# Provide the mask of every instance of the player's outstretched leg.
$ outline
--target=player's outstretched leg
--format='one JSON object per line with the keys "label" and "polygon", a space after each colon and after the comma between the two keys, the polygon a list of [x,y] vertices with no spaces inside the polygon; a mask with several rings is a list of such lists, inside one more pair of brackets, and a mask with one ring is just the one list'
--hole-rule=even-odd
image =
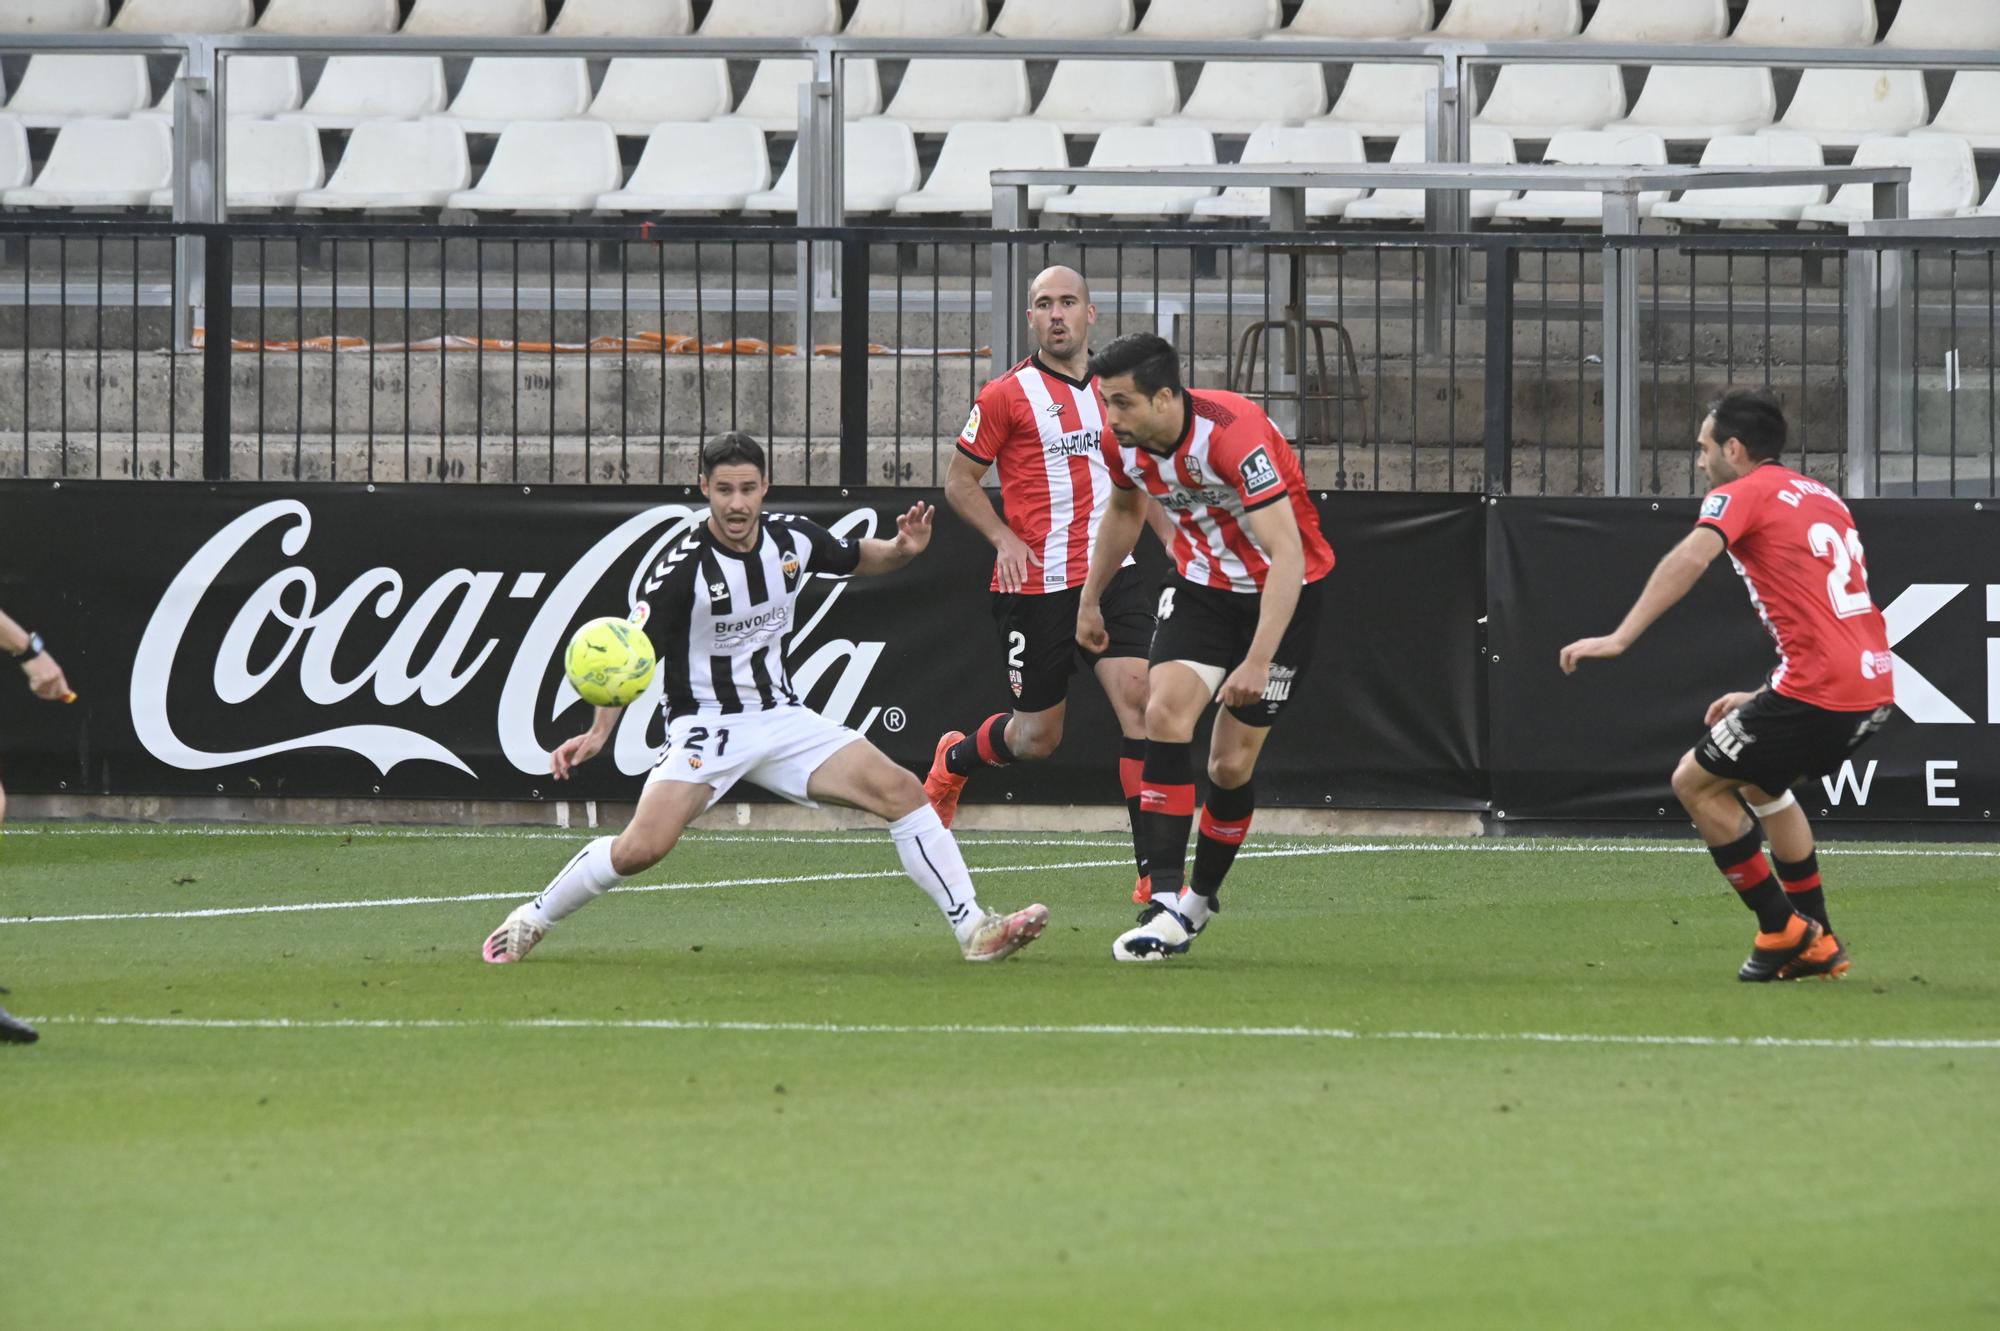
{"label": "player's outstretched leg", "polygon": [[1832,929],[1817,860],[1813,834],[1809,823],[1794,794],[1790,790],[1775,798],[1752,786],[1742,793],[1768,836],[1775,871],[1792,909],[1818,923],[1823,929],[1822,937],[1801,955],[1781,968],[1778,978],[1788,980],[1811,978],[1839,979],[1850,969],[1851,961],[1845,947]]}
{"label": "player's outstretched leg", "polygon": [[807,790],[813,799],[862,809],[885,819],[905,872],[936,904],[950,926],[966,960],[982,962],[1005,959],[1038,937],[1047,925],[1048,909],[1038,903],[1007,915],[982,909],[959,847],[915,779],[864,739],[839,749],[813,772]]}
{"label": "player's outstretched leg", "polygon": [[654,865],[673,847],[687,823],[706,808],[712,795],[709,786],[669,781],[648,782],[631,823],[616,837],[599,837],[576,853],[539,896],[515,908],[487,938],[482,947],[482,959],[494,965],[521,961],[560,922],[630,876]]}
{"label": "player's outstretched leg", "polygon": [[1826,931],[1818,921],[1795,911],[1763,851],[1762,828],[1747,813],[1735,791],[1742,783],[1722,779],[1702,768],[1691,751],[1683,757],[1673,776],[1673,787],[1701,833],[1717,867],[1745,905],[1756,915],[1759,927],[1751,953],[1739,969],[1738,979],[1759,984],[1777,979],[1784,968],[1814,949]]}

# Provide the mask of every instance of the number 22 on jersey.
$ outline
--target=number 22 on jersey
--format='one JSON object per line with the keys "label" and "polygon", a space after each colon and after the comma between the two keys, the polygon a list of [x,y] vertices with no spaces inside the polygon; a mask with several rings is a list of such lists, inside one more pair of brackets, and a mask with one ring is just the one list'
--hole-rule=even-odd
{"label": "number 22 on jersey", "polygon": [[1831,561],[1833,566],[1827,577],[1829,595],[1836,615],[1844,619],[1867,613],[1872,607],[1867,581],[1864,549],[1858,533],[1853,527],[1842,531],[1828,523],[1820,522],[1812,525],[1806,534],[1814,557]]}

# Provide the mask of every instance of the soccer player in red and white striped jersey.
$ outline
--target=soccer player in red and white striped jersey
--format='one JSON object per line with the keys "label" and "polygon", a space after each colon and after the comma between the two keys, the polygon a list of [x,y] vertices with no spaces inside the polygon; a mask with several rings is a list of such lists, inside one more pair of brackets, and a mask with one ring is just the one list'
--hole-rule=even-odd
{"label": "soccer player in red and white striped jersey", "polygon": [[[1719,696],[1706,710],[1707,737],[1681,758],[1671,782],[1722,873],[1760,922],[1758,935],[1738,977],[1751,982],[1842,975],[1849,967],[1848,954],[1830,928],[1811,828],[1790,787],[1833,770],[1891,716],[1893,662],[1883,617],[1870,598],[1864,550],[1851,513],[1836,491],[1779,463],[1787,432],[1783,411],[1767,391],[1735,390],[1717,399],[1700,429],[1697,464],[1712,485],[1693,530],[1664,557],[1620,626],[1610,635],[1581,639],[1562,648],[1558,665],[1569,674],[1585,659],[1617,657],[1690,590],[1718,555],[1727,552],[1778,649],[1779,662],[1761,689]],[[1768,831],[1776,871],[1762,850]]]}
{"label": "soccer player in red and white striped jersey", "polygon": [[[1031,285],[1027,319],[1038,350],[982,389],[950,465],[944,491],[952,509],[997,549],[990,590],[1016,708],[987,717],[968,733],[952,729],[940,738],[925,788],[942,821],[949,826],[967,778],[980,768],[1048,757],[1062,740],[1069,681],[1080,662],[1089,661],[1113,707],[1124,738],[1119,770],[1129,816],[1137,818],[1146,682],[1145,660],[1154,629],[1150,592],[1128,558],[1101,594],[1109,635],[1103,647],[1086,653],[1076,643],[1076,615],[1096,533],[1115,490],[1102,452],[1103,402],[1089,374],[1089,331],[1097,315],[1085,281],[1075,270],[1058,266],[1040,273]],[[1004,514],[996,513],[981,481],[997,463]],[[1148,890],[1141,858],[1136,900]],[[1157,530],[1168,540],[1164,516],[1153,510]]]}
{"label": "soccer player in red and white striped jersey", "polygon": [[[1114,942],[1113,957],[1128,961],[1154,960],[1184,952],[1218,907],[1218,892],[1250,825],[1255,804],[1252,777],[1262,746],[1311,662],[1324,579],[1335,563],[1290,444],[1255,403],[1234,393],[1183,388],[1175,348],[1153,333],[1118,338],[1093,359],[1113,438],[1105,446],[1107,468],[1119,490],[1102,524],[1078,616],[1078,641],[1090,649],[1106,634],[1099,596],[1134,544],[1149,496],[1171,516],[1178,529],[1170,548],[1179,574],[1162,589],[1150,663],[1139,837],[1152,883],[1152,898],[1138,925]],[[1192,735],[1210,700],[1223,703],[1212,730],[1208,767],[1210,790],[1201,815],[1192,879],[1182,888],[1187,842],[1195,810]]]}

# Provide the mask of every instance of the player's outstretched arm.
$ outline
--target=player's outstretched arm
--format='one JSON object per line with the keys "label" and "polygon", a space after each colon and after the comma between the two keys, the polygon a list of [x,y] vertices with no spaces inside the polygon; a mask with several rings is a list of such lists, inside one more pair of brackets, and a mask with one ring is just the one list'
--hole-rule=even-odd
{"label": "player's outstretched arm", "polygon": [[1723,537],[1711,527],[1698,526],[1662,558],[1636,601],[1616,630],[1608,636],[1582,638],[1561,648],[1558,664],[1565,674],[1574,673],[1584,659],[1610,659],[1623,654],[1649,626],[1688,593],[1724,548]]}
{"label": "player's outstretched arm", "polygon": [[1140,490],[1114,487],[1091,554],[1088,573],[1080,595],[1076,634],[1077,642],[1091,652],[1103,652],[1109,645],[1108,634],[1104,626],[1100,604],[1102,592],[1135,547],[1146,520],[1145,509],[1152,501]]}
{"label": "player's outstretched arm", "polygon": [[[30,689],[36,696],[49,701],[73,701],[75,696],[70,689],[63,671],[53,656],[43,649],[18,661]],[[12,657],[35,646],[35,636],[4,612],[0,612],[0,650]]]}
{"label": "player's outstretched arm", "polygon": [[600,707],[595,710],[592,726],[585,732],[562,743],[551,753],[551,772],[555,780],[568,780],[575,768],[598,754],[611,736],[625,708],[619,707]]}
{"label": "player's outstretched arm", "polygon": [[898,535],[892,540],[868,538],[860,542],[860,558],[855,570],[855,576],[870,576],[893,571],[906,565],[927,548],[934,528],[935,508],[928,503],[918,503],[897,518]]}
{"label": "player's outstretched arm", "polygon": [[1261,698],[1269,684],[1269,672],[1273,657],[1295,613],[1304,580],[1304,554],[1296,517],[1289,502],[1279,501],[1251,511],[1246,517],[1252,533],[1269,556],[1269,567],[1259,601],[1259,621],[1244,660],[1235,667],[1223,683],[1218,695],[1224,706],[1245,706]]}
{"label": "player's outstretched arm", "polygon": [[958,451],[949,463],[945,485],[945,497],[950,508],[994,547],[997,553],[996,568],[1000,591],[1009,594],[1018,593],[1026,580],[1030,566],[1039,566],[1040,560],[1005,522],[984,489],[983,479],[990,467]]}

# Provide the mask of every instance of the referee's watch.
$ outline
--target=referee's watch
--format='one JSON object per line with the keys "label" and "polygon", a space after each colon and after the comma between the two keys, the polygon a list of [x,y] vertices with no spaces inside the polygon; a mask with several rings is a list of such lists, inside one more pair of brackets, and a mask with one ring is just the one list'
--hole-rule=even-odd
{"label": "referee's watch", "polygon": [[37,632],[31,632],[26,645],[22,650],[12,653],[14,660],[24,662],[42,654],[47,650],[43,636]]}

